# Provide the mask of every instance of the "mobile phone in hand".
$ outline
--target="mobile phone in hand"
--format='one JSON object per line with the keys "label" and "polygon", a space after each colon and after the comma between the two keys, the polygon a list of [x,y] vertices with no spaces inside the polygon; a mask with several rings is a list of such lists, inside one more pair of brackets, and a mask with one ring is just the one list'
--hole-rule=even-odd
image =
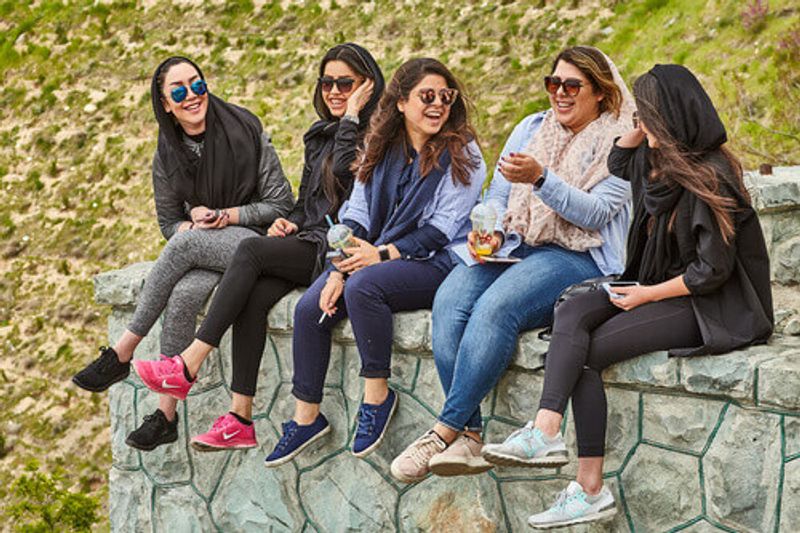
{"label": "mobile phone in hand", "polygon": [[608,293],[610,297],[616,299],[623,298],[624,295],[613,292],[611,289],[618,287],[623,287],[638,286],[640,282],[632,281],[614,281],[610,282],[606,282],[602,283],[604,290]]}

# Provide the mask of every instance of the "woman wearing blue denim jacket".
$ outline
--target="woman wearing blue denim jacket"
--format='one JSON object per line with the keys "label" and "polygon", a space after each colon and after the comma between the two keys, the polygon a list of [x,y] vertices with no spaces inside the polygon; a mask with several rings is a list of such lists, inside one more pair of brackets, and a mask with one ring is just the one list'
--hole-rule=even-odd
{"label": "woman wearing blue denim jacket", "polygon": [[624,267],[624,245],[630,210],[630,186],[607,171],[606,160],[615,138],[629,129],[634,108],[633,101],[612,62],[598,49],[578,46],[562,51],[553,63],[551,75],[544,78],[552,109],[527,117],[517,126],[507,142],[485,200],[501,215],[491,242],[494,256],[518,258],[518,263],[484,263],[473,249],[475,234],[470,232],[468,242],[452,250],[463,262],[455,267],[438,291],[433,306],[433,352],[446,399],[435,426],[409,446],[392,464],[392,475],[403,482],[415,482],[432,472],[441,475],[475,474],[492,468],[480,455],[482,422],[480,404],[486,394],[494,387],[513,356],[519,332],[551,324],[555,300],[566,287],[593,277],[621,273]]}
{"label": "woman wearing blue denim jacket", "polygon": [[358,412],[352,452],[356,457],[365,457],[379,446],[397,405],[397,394],[388,387],[391,361],[393,312],[430,308],[437,289],[454,265],[447,249],[455,239],[463,239],[466,220],[479,195],[485,176],[485,168],[468,115],[468,107],[457,80],[441,62],[424,57],[401,64],[389,83],[370,124],[351,197],[340,213],[340,220],[354,231],[351,246],[344,249],[348,256],[317,278],[295,307],[293,345],[293,395],[296,399],[294,417],[283,424],[283,435],[265,462],[269,468],[284,464],[332,429],[320,409],[331,352],[331,330],[342,320],[349,317],[361,361],[360,376],[364,378],[364,398]]}

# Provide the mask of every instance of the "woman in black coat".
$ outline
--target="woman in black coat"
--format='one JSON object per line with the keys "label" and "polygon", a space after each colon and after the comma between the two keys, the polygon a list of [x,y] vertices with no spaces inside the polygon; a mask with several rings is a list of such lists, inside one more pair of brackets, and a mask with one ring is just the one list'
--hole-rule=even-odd
{"label": "woman in black coat", "polygon": [[565,301],[556,309],[553,333],[546,361],[545,380],[536,420],[507,438],[503,444],[486,445],[482,453],[489,462],[530,466],[560,466],[569,461],[560,428],[567,400],[572,399],[578,447],[579,465],[577,477],[559,496],[551,509],[530,517],[529,524],[536,528],[556,527],[602,519],[616,514],[614,499],[602,479],[606,421],[606,400],[600,372],[609,365],[657,350],[670,350],[671,355],[717,354],[767,340],[773,328],[768,255],[759,222],[743,183],[741,164],[724,146],[727,134],[710,99],[692,72],[679,65],[657,65],[633,84],[641,125],[618,139],[608,159],[609,171],[631,182],[635,214],[628,237],[627,269],[621,278],[637,284],[590,292]]}
{"label": "woman in black coat", "polygon": [[367,50],[353,43],[344,43],[331,48],[321,60],[314,96],[314,106],[319,118],[304,135],[305,152],[303,173],[297,203],[287,218],[277,218],[267,232],[267,237],[248,238],[240,244],[229,267],[218,288],[207,315],[191,344],[176,358],[135,362],[135,368],[144,384],[155,391],[183,400],[194,383],[202,362],[219,343],[225,331],[233,324],[232,404],[230,412],[222,414],[207,433],[194,437],[191,442],[194,447],[203,450],[219,450],[257,446],[252,418],[252,406],[261,358],[265,345],[267,314],[274,304],[296,287],[309,285],[320,274],[327,249],[326,232],[328,227],[326,216],[334,217],[350,193],[353,182],[352,166],[371,116],[383,92],[384,81],[380,68]]}

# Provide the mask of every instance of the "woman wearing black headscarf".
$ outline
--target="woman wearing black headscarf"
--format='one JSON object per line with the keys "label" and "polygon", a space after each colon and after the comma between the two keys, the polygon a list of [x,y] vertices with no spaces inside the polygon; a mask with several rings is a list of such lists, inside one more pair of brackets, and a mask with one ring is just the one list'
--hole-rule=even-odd
{"label": "woman wearing black headscarf", "polygon": [[203,361],[220,342],[225,331],[233,324],[232,406],[230,412],[219,417],[209,432],[192,438],[192,446],[202,450],[216,450],[257,446],[252,418],[252,406],[261,358],[264,350],[267,315],[274,304],[294,288],[308,285],[320,274],[327,249],[326,233],[328,227],[326,216],[335,217],[342,203],[349,195],[353,181],[351,167],[371,116],[383,92],[384,82],[381,70],[369,52],[351,42],[330,48],[321,62],[313,104],[319,117],[305,135],[305,163],[297,201],[288,218],[278,218],[269,229],[267,238],[246,239],[239,246],[213,300],[207,316],[190,346],[177,357],[158,361],[135,361],[136,370],[145,384],[153,390],[181,399],[185,398]]}
{"label": "woman wearing black headscarf", "polygon": [[[101,348],[101,356],[72,378],[79,387],[95,392],[105,391],[112,384],[127,377],[134,350],[164,310],[162,353],[173,354],[186,347],[194,336],[197,315],[243,239],[265,233],[275,219],[287,213],[292,205],[291,188],[285,177],[276,153],[258,119],[249,111],[221,100],[210,92],[201,69],[186,57],[170,57],[156,69],[151,82],[152,106],[159,126],[158,145],[153,161],[154,198],[160,229],[168,242],[149,274],[140,295],[133,319],[112,348]],[[146,417],[143,425],[128,436],[127,444],[147,451],[177,438],[176,400],[162,395],[157,412]]]}
{"label": "woman wearing black headscarf", "polygon": [[484,457],[493,463],[532,466],[560,466],[568,462],[566,448],[559,430],[568,398],[572,398],[579,458],[578,477],[561,493],[552,508],[529,518],[530,526],[546,528],[598,520],[616,513],[613,496],[602,481],[606,420],[606,401],[600,372],[609,365],[653,351],[669,349],[671,355],[719,354],[750,344],[766,342],[773,329],[768,257],[762,232],[743,182],[741,164],[724,145],[728,136],[709,97],[689,69],[676,65],[657,65],[634,83],[634,93],[642,125],[618,139],[607,164],[612,173],[631,182],[634,204],[634,216],[628,238],[627,268],[621,279],[639,284],[586,293],[563,302],[555,311],[555,320],[545,370],[545,381],[536,420],[510,436],[504,443],[484,446]]}

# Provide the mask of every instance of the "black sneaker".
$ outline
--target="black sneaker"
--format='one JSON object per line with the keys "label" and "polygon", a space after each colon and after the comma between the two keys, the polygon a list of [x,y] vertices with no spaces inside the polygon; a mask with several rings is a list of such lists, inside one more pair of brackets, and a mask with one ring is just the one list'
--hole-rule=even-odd
{"label": "black sneaker", "polygon": [[85,368],[73,376],[72,381],[78,386],[86,390],[93,392],[100,392],[104,391],[114,384],[127,378],[130,372],[130,362],[121,363],[116,352],[113,348],[102,346],[100,349],[101,355]]}
{"label": "black sneaker", "polygon": [[139,427],[129,434],[126,440],[126,444],[134,448],[145,451],[151,451],[160,445],[175,442],[178,437],[178,431],[177,427],[179,418],[176,412],[175,419],[171,422],[167,420],[165,415],[159,408],[152,415],[146,415],[143,422]]}

